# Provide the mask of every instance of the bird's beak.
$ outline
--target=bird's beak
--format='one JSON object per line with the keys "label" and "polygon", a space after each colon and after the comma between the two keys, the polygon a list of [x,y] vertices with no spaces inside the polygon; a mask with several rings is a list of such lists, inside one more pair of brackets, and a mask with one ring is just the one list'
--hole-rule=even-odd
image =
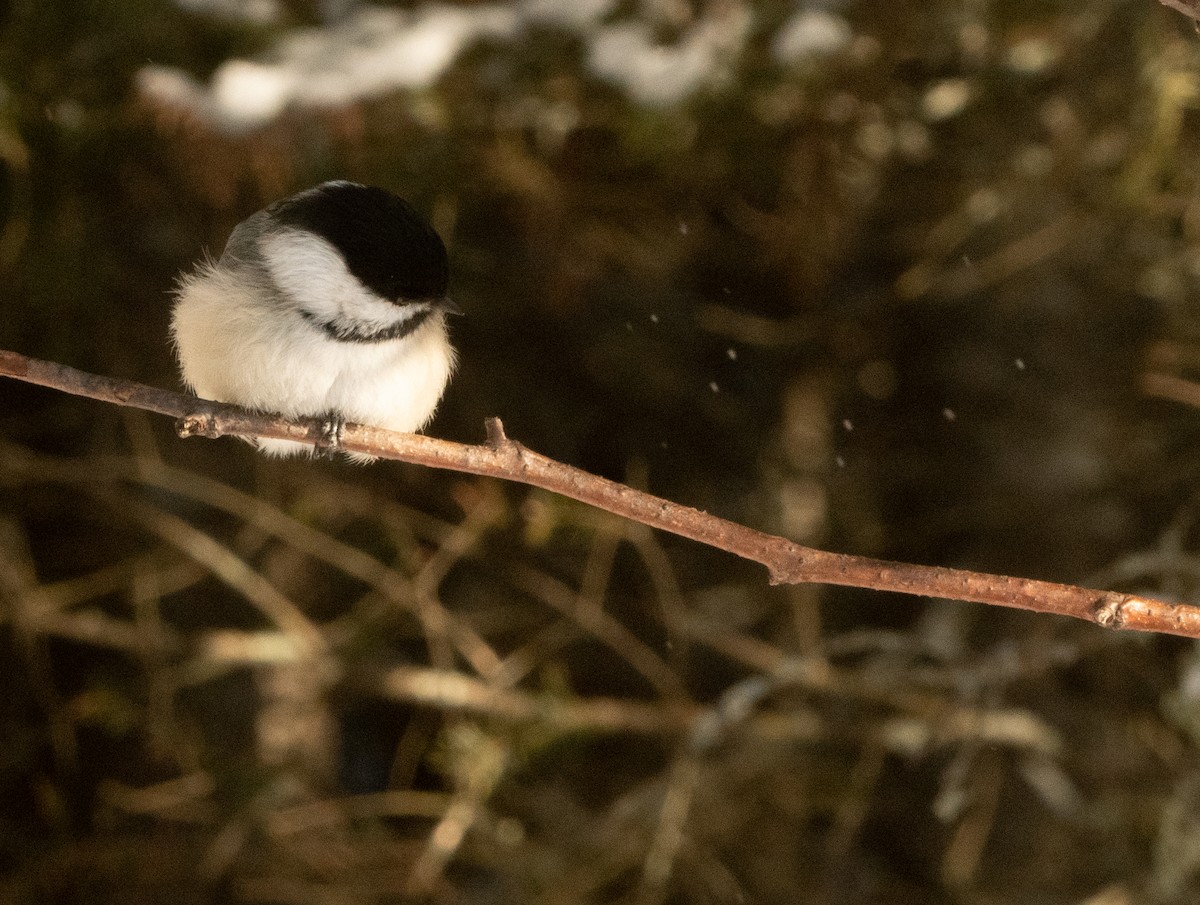
{"label": "bird's beak", "polygon": [[456,315],[464,315],[465,313],[459,305],[448,296],[439,300],[435,303],[435,307],[449,314]]}

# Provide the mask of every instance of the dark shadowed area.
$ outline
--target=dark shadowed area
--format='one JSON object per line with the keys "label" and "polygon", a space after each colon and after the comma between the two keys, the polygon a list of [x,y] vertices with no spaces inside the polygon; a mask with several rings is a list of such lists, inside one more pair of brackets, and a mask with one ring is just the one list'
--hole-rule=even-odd
{"label": "dark shadowed area", "polygon": [[[369,4],[350,0],[2,0],[0,13],[0,348],[162,387],[180,388],[168,335],[172,285],[250,213],[310,185],[341,177],[394,190],[431,221],[448,247],[459,366],[429,434],[477,443],[487,416],[501,416],[511,437],[553,458],[809,546],[1197,601],[1200,590],[1200,406],[1146,392],[1151,374],[1200,381],[1200,35],[1186,15],[1152,0],[452,0]],[[177,439],[170,421],[5,380],[0,404],[0,902],[34,903],[532,903],[916,905],[1175,905],[1200,901],[1200,658],[1193,643],[967,604],[814,586],[771,587],[762,568],[535,490],[397,464],[265,459],[243,442]]]}

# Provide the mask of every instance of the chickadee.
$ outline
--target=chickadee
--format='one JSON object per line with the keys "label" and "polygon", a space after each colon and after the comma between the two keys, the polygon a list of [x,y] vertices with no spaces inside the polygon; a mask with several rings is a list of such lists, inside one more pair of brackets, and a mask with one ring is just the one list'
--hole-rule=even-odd
{"label": "chickadee", "polygon": [[[184,381],[200,397],[297,418],[328,417],[332,430],[347,420],[401,432],[417,432],[429,422],[455,365],[455,354],[448,340],[444,314],[460,312],[447,297],[448,258],[441,239],[407,202],[386,190],[335,180],[288,197],[249,217],[234,229],[219,260],[204,262],[179,282],[171,329]],[[256,438],[255,445],[270,456],[313,452],[305,443]],[[349,454],[353,459],[369,461],[371,457]]]}

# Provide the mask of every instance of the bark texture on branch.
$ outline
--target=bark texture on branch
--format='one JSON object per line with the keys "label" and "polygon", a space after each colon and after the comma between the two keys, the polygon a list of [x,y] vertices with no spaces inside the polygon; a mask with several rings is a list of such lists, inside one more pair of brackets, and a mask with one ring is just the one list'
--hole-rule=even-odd
{"label": "bark texture on branch", "polygon": [[[422,465],[508,480],[535,486],[609,512],[722,550],[766,566],[773,584],[823,583],[973,602],[1075,617],[1106,627],[1200,637],[1200,607],[1070,585],[956,569],[892,562],[810,548],[652,495],[547,458],[508,438],[499,419],[488,419],[486,443],[471,445],[347,423],[340,444],[345,450]],[[322,445],[324,424],[316,419],[294,422],[233,406],[98,375],[0,350],[0,374],[81,396],[177,417],[180,436],[230,436],[284,439]]]}

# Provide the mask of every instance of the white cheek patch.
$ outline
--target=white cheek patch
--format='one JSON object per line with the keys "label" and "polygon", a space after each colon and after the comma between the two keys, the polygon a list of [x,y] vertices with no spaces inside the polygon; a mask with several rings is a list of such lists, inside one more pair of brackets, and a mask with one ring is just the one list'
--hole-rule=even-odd
{"label": "white cheek patch", "polygon": [[264,235],[259,241],[259,249],[274,283],[285,297],[318,323],[339,329],[369,333],[400,325],[424,309],[424,306],[398,305],[381,298],[366,288],[349,271],[342,256],[329,242],[313,233],[290,229]]}

